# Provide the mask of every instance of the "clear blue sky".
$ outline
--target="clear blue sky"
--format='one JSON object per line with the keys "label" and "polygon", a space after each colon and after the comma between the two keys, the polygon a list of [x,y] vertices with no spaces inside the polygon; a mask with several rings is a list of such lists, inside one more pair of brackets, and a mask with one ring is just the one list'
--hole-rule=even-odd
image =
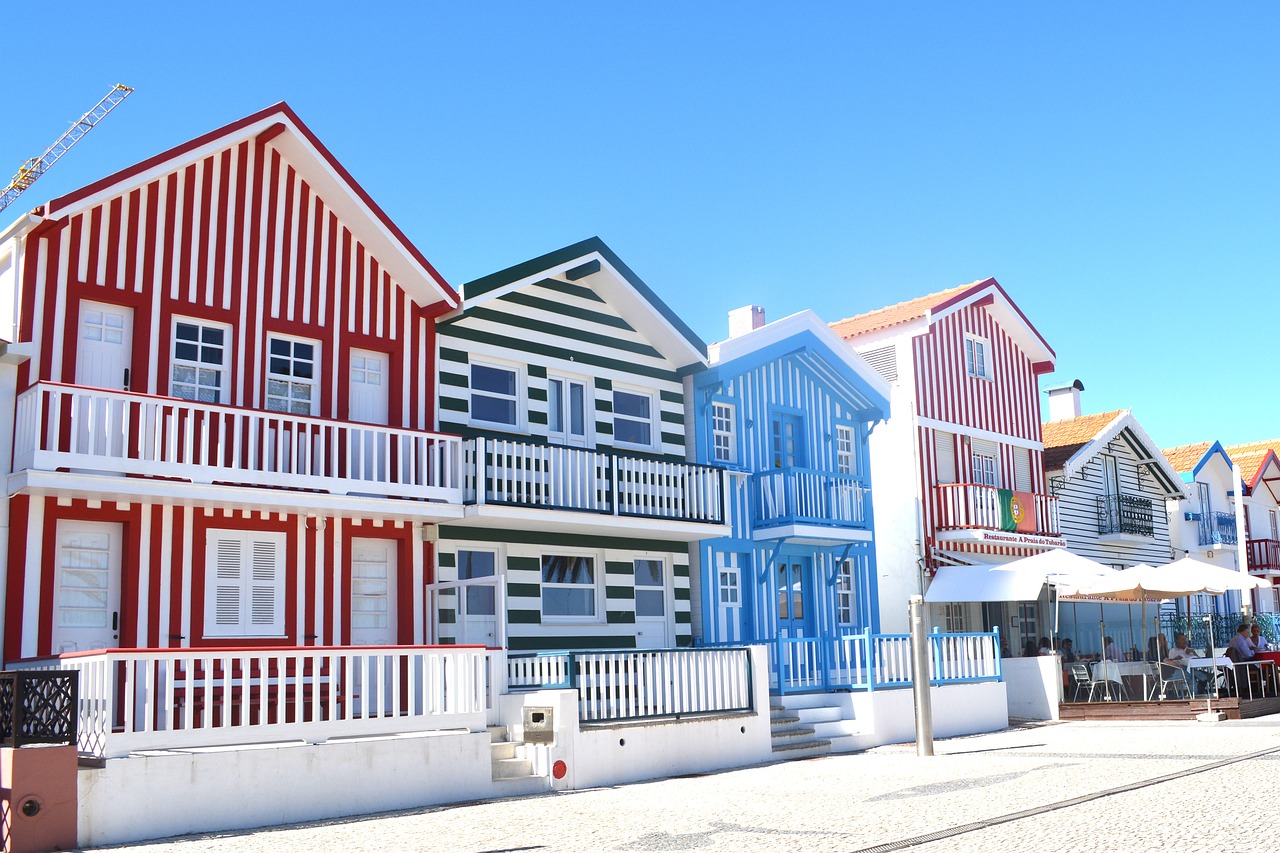
{"label": "clear blue sky", "polygon": [[592,235],[603,237],[705,340],[723,338],[727,310],[749,302],[764,305],[772,319],[809,307],[829,321],[986,276],[996,276],[1059,354],[1051,382],[1082,379],[1086,413],[1129,407],[1162,446],[1213,439],[1231,443],[1279,436],[1273,321],[1280,313],[1277,169],[1280,11],[1260,4],[1116,3],[597,3],[432,3],[379,12],[378,4],[216,3],[196,17],[175,3],[64,6],[7,43],[8,95],[0,126],[0,170],[7,177],[119,81],[138,90],[0,219],[277,101],[286,99],[451,283],[458,284]]}

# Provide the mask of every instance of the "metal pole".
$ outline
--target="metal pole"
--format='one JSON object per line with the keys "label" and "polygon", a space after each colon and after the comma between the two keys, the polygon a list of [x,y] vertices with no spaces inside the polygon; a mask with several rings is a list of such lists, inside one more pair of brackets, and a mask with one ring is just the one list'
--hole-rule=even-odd
{"label": "metal pole", "polygon": [[912,595],[909,600],[913,669],[913,690],[914,694],[917,752],[918,756],[934,756],[930,688],[929,649],[925,627],[923,596],[919,595]]}

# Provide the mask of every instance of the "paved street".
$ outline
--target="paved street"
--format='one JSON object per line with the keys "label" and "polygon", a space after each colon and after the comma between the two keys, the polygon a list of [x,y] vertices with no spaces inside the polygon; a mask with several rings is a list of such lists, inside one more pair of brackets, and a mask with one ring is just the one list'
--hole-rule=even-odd
{"label": "paved street", "polygon": [[856,851],[868,850],[1181,851],[1261,850],[1272,847],[1270,808],[1251,813],[1241,802],[1243,792],[1280,791],[1280,716],[1251,721],[1220,723],[1079,723],[1036,726],[937,742],[935,758],[917,758],[913,746],[884,747],[865,753],[790,762],[714,774],[602,789],[418,810],[383,816],[216,836],[208,835],[112,849],[152,853],[161,848],[175,853],[408,850],[489,853],[500,851]]}

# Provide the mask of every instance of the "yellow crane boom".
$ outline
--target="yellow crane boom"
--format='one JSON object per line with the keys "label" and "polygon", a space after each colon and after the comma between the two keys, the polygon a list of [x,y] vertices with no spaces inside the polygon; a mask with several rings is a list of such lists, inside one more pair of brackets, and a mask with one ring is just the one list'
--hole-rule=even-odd
{"label": "yellow crane boom", "polygon": [[124,85],[116,85],[89,111],[82,116],[40,156],[27,160],[18,171],[0,196],[0,211],[2,211],[29,187],[81,138],[134,90]]}

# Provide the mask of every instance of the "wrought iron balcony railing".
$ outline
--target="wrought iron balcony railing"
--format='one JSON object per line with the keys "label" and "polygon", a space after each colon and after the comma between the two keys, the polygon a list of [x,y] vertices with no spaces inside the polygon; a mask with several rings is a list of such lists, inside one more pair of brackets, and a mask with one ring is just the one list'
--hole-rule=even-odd
{"label": "wrought iron balcony railing", "polygon": [[1149,537],[1154,535],[1154,524],[1153,505],[1151,499],[1124,495],[1099,495],[1097,499],[1098,531],[1100,535],[1126,534]]}
{"label": "wrought iron balcony railing", "polygon": [[1235,545],[1238,541],[1235,515],[1221,512],[1197,513],[1188,512],[1185,516],[1187,521],[1195,521],[1197,525],[1197,538],[1199,546],[1230,545]]}

